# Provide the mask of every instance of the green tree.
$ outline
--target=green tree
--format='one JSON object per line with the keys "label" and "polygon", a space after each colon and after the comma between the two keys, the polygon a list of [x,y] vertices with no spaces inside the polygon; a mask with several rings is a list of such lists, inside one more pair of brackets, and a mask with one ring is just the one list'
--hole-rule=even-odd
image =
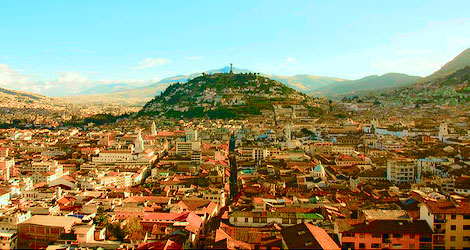
{"label": "green tree", "polygon": [[133,218],[129,219],[127,225],[126,223],[125,231],[128,236],[129,234],[129,239],[132,241],[136,241],[143,240],[145,236],[143,230],[143,228],[140,222],[140,218],[136,217],[131,217]]}

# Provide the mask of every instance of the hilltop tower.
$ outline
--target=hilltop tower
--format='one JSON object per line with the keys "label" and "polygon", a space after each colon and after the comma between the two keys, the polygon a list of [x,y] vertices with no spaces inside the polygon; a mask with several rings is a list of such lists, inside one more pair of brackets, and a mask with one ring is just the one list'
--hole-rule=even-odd
{"label": "hilltop tower", "polygon": [[229,70],[230,74],[233,74],[233,65],[234,64],[230,63],[230,72]]}
{"label": "hilltop tower", "polygon": [[440,141],[444,141],[445,136],[449,135],[448,134],[448,126],[447,122],[444,121],[440,124],[439,129],[439,139]]}

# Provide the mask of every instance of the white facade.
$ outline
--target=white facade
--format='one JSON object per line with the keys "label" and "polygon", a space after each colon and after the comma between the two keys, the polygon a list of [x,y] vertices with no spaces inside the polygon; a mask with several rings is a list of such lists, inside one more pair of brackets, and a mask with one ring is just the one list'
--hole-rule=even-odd
{"label": "white facade", "polygon": [[412,183],[416,182],[418,173],[415,161],[411,160],[391,160],[391,159],[387,161],[387,180],[397,184],[408,183]]}

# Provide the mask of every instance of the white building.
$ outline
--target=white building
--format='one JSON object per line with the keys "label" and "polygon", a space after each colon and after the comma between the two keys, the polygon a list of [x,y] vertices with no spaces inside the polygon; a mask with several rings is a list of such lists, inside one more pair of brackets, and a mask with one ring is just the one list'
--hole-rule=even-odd
{"label": "white building", "polygon": [[393,159],[389,159],[387,162],[387,180],[397,184],[412,183],[419,182],[419,174],[417,169],[415,160],[411,159],[399,159],[401,160]]}

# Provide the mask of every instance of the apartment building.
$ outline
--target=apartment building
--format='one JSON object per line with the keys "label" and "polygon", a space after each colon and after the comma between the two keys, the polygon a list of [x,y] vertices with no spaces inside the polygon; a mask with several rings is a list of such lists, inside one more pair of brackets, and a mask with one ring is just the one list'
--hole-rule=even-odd
{"label": "apartment building", "polygon": [[387,162],[387,180],[397,184],[409,183],[413,183],[417,181],[418,177],[418,173],[416,163],[413,159],[389,159]]}
{"label": "apartment building", "polygon": [[470,249],[470,202],[466,201],[443,201],[427,200],[420,204],[420,219],[425,220],[433,231],[432,243],[434,249]]}

